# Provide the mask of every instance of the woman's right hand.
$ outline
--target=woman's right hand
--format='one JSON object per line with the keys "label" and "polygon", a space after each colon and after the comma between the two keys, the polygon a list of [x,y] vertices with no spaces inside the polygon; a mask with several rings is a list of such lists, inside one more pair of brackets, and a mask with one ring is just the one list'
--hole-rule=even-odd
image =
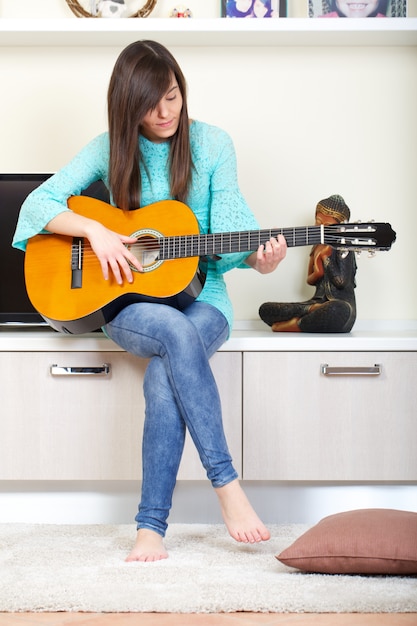
{"label": "woman's right hand", "polygon": [[129,283],[133,282],[132,266],[142,273],[143,269],[138,260],[125,244],[134,244],[138,239],[117,233],[107,228],[99,222],[70,211],[64,211],[52,219],[44,228],[52,233],[75,237],[84,237],[88,239],[92,249],[100,263],[104,279],[108,280],[111,272],[117,283],[121,285],[126,279]]}
{"label": "woman's right hand", "polygon": [[136,238],[129,237],[115,232],[108,229],[98,222],[92,221],[92,223],[88,225],[86,235],[90,242],[91,247],[98,259],[100,263],[104,279],[108,280],[111,272],[119,285],[123,284],[125,279],[132,284],[133,280],[132,266],[142,273],[143,269],[138,260],[125,244],[133,244],[137,242]]}

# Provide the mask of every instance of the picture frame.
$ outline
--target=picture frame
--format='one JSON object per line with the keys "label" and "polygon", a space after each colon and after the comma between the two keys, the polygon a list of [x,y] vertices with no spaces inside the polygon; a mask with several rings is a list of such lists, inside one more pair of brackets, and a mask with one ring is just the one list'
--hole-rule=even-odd
{"label": "picture frame", "polygon": [[70,0],[66,0],[69,7],[76,17],[98,18],[103,17],[115,18],[124,17],[146,17],[151,13],[155,6],[157,0]]}
{"label": "picture frame", "polygon": [[355,4],[350,4],[344,0],[308,0],[308,14],[310,18],[365,18],[369,17],[384,18],[407,17],[407,0],[370,0]]}
{"label": "picture frame", "polygon": [[221,17],[228,18],[270,18],[287,17],[287,4],[286,0],[221,0]]}

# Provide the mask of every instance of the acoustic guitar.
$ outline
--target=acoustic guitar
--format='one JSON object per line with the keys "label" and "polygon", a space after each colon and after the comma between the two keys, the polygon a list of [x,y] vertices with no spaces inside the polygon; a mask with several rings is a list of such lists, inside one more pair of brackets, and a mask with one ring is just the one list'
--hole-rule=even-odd
{"label": "acoustic guitar", "polygon": [[388,223],[345,223],[326,226],[320,225],[301,227],[200,234],[197,220],[191,209],[181,202],[172,200],[162,201],[136,210],[125,212],[99,200],[84,196],[72,196],[68,202],[69,209],[81,215],[98,220],[109,229],[137,239],[136,243],[126,245],[143,266],[144,272],[134,271],[134,283],[117,284],[112,275],[107,281],[103,278],[101,266],[88,241],[82,238],[50,234],[37,235],[29,240],[25,257],[25,278],[28,295],[34,307],[51,326],[61,332],[76,334],[92,332],[108,322],[124,307],[130,303],[144,301],[160,302],[183,309],[199,295],[204,284],[206,261],[228,253],[254,251],[272,237],[283,234],[289,247],[313,245],[321,243],[346,251],[366,251],[389,250],[396,236]]}

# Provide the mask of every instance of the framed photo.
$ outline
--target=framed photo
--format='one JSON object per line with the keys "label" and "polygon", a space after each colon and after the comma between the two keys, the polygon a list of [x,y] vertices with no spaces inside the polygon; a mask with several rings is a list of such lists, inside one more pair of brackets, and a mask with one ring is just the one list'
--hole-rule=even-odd
{"label": "framed photo", "polygon": [[391,17],[407,17],[407,0],[363,0],[357,3],[350,2],[346,0],[308,0],[308,13],[311,18],[319,17],[328,18],[360,18],[375,17],[380,18]]}
{"label": "framed photo", "polygon": [[221,0],[221,17],[232,18],[269,18],[286,17],[286,0]]}
{"label": "framed photo", "polygon": [[65,0],[72,12],[78,17],[98,17],[111,18],[134,17],[147,17],[152,11],[156,4],[156,0]]}

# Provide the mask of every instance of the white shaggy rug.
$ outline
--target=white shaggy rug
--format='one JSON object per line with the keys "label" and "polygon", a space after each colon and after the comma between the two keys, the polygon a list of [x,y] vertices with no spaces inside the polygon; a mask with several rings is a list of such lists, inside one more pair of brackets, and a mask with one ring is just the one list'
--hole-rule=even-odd
{"label": "white shaggy rug", "polygon": [[146,612],[212,613],[241,611],[266,612],[350,612],[374,613],[417,612],[417,579],[412,577],[354,576],[307,574],[288,568],[276,560],[275,555],[289,545],[309,527],[303,525],[279,525],[271,527],[272,539],[268,542],[253,546],[238,544],[229,537],[224,525],[174,524],[170,526],[165,543],[170,555],[168,559],[154,563],[126,563],[124,559],[135,539],[135,527],[130,525],[43,525],[1,524],[0,529],[0,612],[31,611]]}

